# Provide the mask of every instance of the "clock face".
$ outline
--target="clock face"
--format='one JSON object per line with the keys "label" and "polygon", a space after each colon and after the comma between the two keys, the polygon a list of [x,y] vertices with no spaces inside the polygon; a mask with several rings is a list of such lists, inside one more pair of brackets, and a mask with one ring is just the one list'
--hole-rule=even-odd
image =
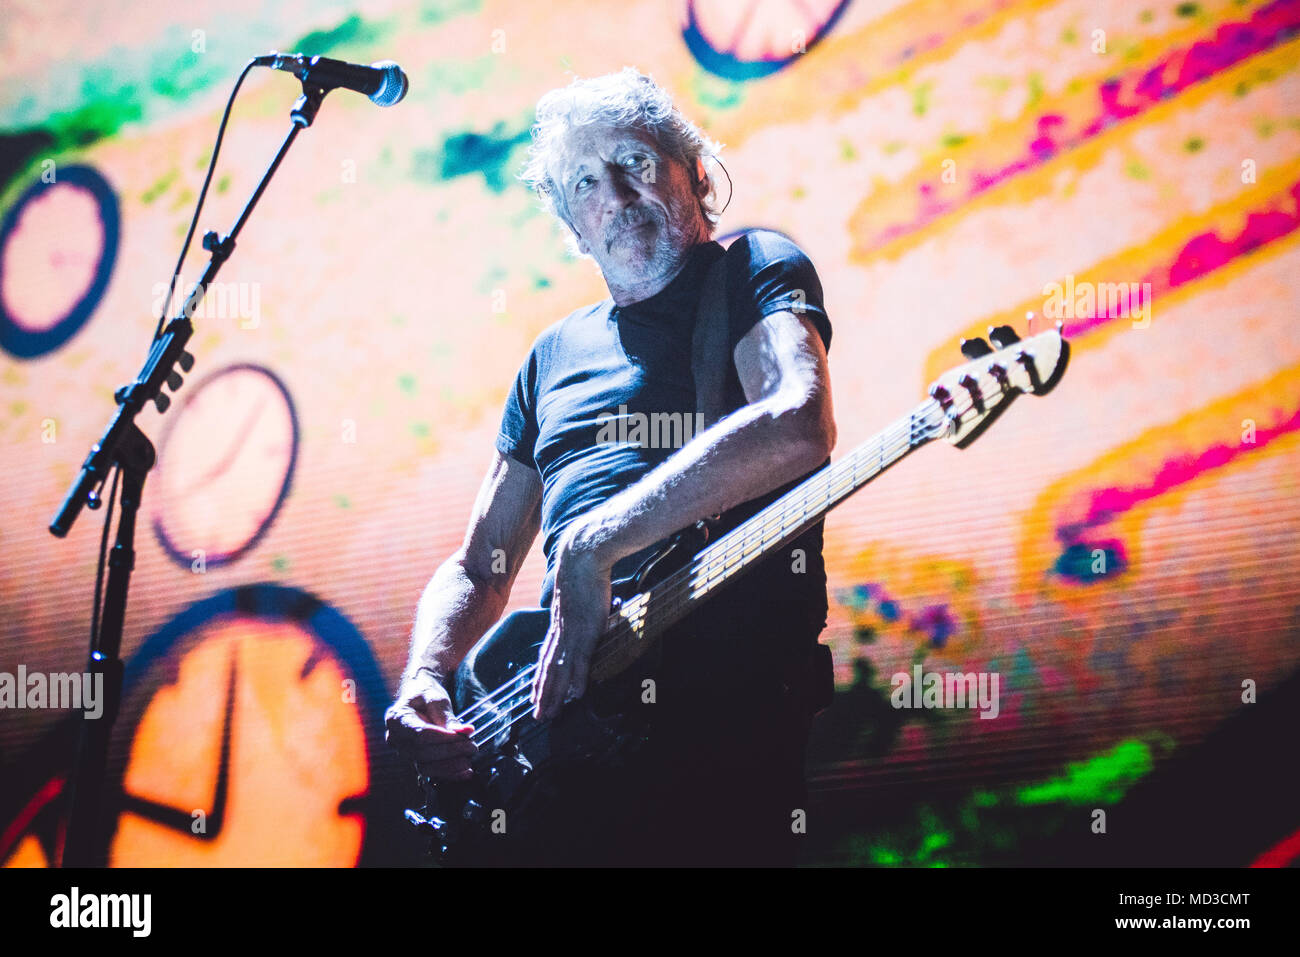
{"label": "clock face", "polygon": [[292,401],[284,384],[269,369],[238,363],[199,381],[170,418],[160,444],[153,526],[161,544],[173,559],[188,568],[200,560],[210,567],[230,563],[252,548],[269,528],[288,493],[297,455],[298,427]]}
{"label": "clock face", "polygon": [[235,616],[207,624],[195,638],[194,646],[166,665],[170,680],[156,688],[135,729],[123,785],[123,806],[108,859],[111,866],[350,866],[359,859],[365,824],[358,810],[367,785],[366,741],[354,701],[347,701],[344,666],[298,624]]}
{"label": "clock face", "polygon": [[772,74],[801,56],[831,29],[848,6],[848,0],[760,0],[739,4],[725,0],[687,0],[682,34],[688,48],[703,68],[725,79],[743,81]]}
{"label": "clock face", "polygon": [[[253,585],[226,590],[189,607],[146,641],[126,665],[120,717],[113,730],[106,785],[103,860],[113,866],[350,866],[360,863],[407,863],[418,849],[399,828],[403,794],[397,793],[390,754],[382,739],[387,690],[366,642],[345,617],[307,592],[276,585]],[[33,750],[22,778],[30,781],[30,795],[0,827],[0,858],[5,866],[47,866],[60,860],[65,830],[63,792],[78,723],[69,719]]]}
{"label": "clock face", "polygon": [[267,585],[235,589],[200,603],[147,643],[132,661],[110,767],[120,768],[120,808],[106,858],[111,866],[350,866],[359,862],[367,829],[363,811],[371,787],[370,752],[377,734],[382,734],[381,681],[366,644],[341,615],[299,590]]}
{"label": "clock face", "polygon": [[115,193],[99,173],[87,166],[53,167],[54,182],[38,182],[24,192],[0,224],[0,346],[17,358],[33,358],[51,352],[65,343],[88,321],[107,287],[117,255],[119,236],[119,207]]}

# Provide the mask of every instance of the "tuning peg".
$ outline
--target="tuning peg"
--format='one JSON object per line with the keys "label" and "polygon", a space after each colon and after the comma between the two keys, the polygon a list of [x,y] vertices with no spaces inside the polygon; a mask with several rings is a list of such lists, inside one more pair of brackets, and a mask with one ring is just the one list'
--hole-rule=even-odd
{"label": "tuning peg", "polygon": [[183,380],[179,373],[171,371],[166,378],[166,382],[170,389],[174,392],[178,391],[181,387],[183,383]]}
{"label": "tuning peg", "polygon": [[155,405],[159,413],[165,413],[170,404],[170,399],[165,393],[159,392],[153,399]]}
{"label": "tuning peg", "polygon": [[1004,349],[1020,341],[1020,337],[1010,325],[1003,325],[989,328],[989,337],[996,344],[999,349]]}
{"label": "tuning peg", "polygon": [[983,414],[985,410],[983,398],[980,388],[979,382],[974,376],[966,375],[960,380],[959,384],[966,389],[972,400],[976,413]]}
{"label": "tuning peg", "polygon": [[960,345],[960,349],[963,355],[968,359],[973,360],[992,353],[993,349],[988,344],[985,340],[978,338],[972,339],[962,339]]}
{"label": "tuning peg", "polygon": [[179,364],[186,373],[190,372],[195,364],[194,356],[187,351],[183,351],[178,359]]}

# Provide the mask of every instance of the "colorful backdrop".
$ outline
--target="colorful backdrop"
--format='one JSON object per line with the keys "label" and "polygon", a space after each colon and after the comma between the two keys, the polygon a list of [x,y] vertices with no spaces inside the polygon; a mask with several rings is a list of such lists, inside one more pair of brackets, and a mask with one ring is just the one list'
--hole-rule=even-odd
{"label": "colorful backdrop", "polygon": [[[112,391],[138,371],[206,168],[220,115],[243,62],[270,49],[403,64],[411,92],[391,110],[336,91],[287,157],[196,321],[195,366],[165,415],[150,409],[139,420],[161,453],[147,484],[125,637],[126,697],[112,746],[113,864],[374,863],[416,861],[421,849],[399,818],[414,781],[383,747],[380,716],[397,684],[419,590],[460,539],[514,370],[543,327],[607,293],[593,263],[567,258],[561,232],[517,181],[537,97],[568,80],[637,65],[724,146],[734,193],[721,232],[767,227],[792,236],[817,264],[835,333],[830,359],[842,454],[918,402],[931,379],[958,362],[957,341],[999,323],[1042,329],[1059,314],[1074,350],[1069,372],[1049,398],[1022,400],[971,449],[922,449],[830,516],[826,536],[839,695],[814,732],[807,860],[816,863],[943,865],[1078,861],[1288,863],[1300,853],[1294,763],[1300,533],[1300,2],[1241,0],[669,0],[135,3],[8,0],[0,13],[0,597],[0,673],[82,671],[103,512],[86,512],[65,541],[45,529],[112,408]],[[37,866],[58,858],[73,716],[66,709],[0,709],[0,861]],[[240,90],[199,229],[228,230],[284,135],[298,84],[286,74],[255,71]],[[1000,716],[892,708],[889,677],[920,662],[927,670],[997,671],[1003,684]],[[534,604],[543,567],[539,547],[519,577],[513,605]],[[1136,316],[1106,300],[1116,282],[1141,290]],[[207,260],[196,239],[181,275],[186,289]]]}

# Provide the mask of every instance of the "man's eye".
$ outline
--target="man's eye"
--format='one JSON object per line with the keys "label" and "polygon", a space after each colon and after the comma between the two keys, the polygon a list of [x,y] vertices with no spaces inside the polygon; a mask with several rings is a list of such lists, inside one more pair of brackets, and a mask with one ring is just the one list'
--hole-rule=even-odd
{"label": "man's eye", "polygon": [[582,188],[586,182],[593,178],[589,176],[584,176],[575,184],[575,188]]}
{"label": "man's eye", "polygon": [[646,159],[644,154],[630,154],[627,158],[624,164],[633,167],[640,167]]}

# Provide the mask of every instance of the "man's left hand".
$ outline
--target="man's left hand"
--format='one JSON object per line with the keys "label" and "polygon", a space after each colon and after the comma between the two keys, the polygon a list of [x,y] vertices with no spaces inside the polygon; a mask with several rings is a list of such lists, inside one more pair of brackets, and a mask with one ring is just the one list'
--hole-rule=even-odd
{"label": "man's left hand", "polygon": [[567,701],[581,697],[586,691],[590,661],[598,639],[605,629],[611,610],[611,563],[606,560],[587,534],[585,523],[575,522],[565,534],[559,546],[551,610],[551,623],[539,657],[539,667],[534,680],[532,696],[535,717],[539,720],[552,719]]}

